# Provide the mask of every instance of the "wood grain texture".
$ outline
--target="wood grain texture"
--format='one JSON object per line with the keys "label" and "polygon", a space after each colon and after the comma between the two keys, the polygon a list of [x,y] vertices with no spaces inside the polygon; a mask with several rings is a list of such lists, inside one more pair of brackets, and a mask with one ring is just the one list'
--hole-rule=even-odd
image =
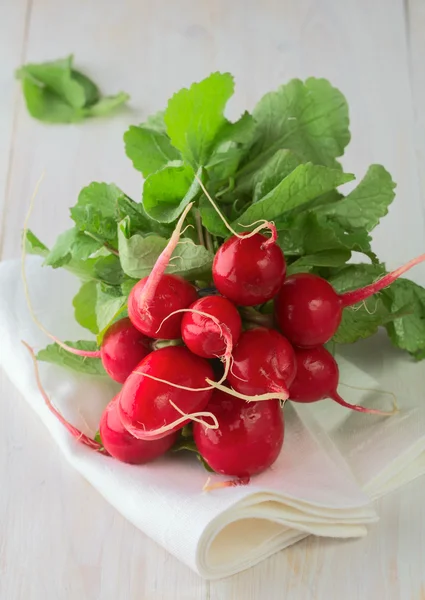
{"label": "wood grain texture", "polygon": [[[406,13],[402,0],[317,1],[263,0],[206,1],[90,0],[33,0],[30,14],[28,2],[0,0],[0,42],[1,46],[0,83],[7,93],[0,95],[0,204],[2,228],[2,259],[19,255],[19,233],[33,187],[43,169],[47,170],[31,226],[48,244],[68,223],[68,206],[73,204],[81,187],[93,180],[114,181],[136,198],[140,193],[140,179],[123,152],[122,133],[128,125],[161,108],[175,90],[218,69],[235,73],[237,91],[229,109],[232,117],[253,106],[261,95],[291,77],[326,76],[346,94],[350,105],[353,138],[343,165],[360,177],[372,161],[384,163],[398,183],[398,198],[375,237],[377,250],[392,267],[423,251],[425,179],[419,179],[425,153],[425,80],[422,67],[425,56],[425,13],[422,0],[409,0]],[[384,598],[390,600],[422,600],[425,596],[425,527],[425,483],[421,479],[379,503],[380,521],[364,540],[344,542],[309,538],[244,573],[220,582],[206,583],[130,525],[63,461],[45,430],[2,373],[0,403],[0,600],[125,600],[142,599],[281,600]],[[74,50],[77,65],[96,80],[106,94],[122,89],[132,94],[131,108],[112,117],[69,126],[45,126],[29,118],[11,75],[19,61],[36,61],[64,56]],[[411,276],[425,284],[425,269],[417,269]],[[412,376],[411,393],[418,393]]]}

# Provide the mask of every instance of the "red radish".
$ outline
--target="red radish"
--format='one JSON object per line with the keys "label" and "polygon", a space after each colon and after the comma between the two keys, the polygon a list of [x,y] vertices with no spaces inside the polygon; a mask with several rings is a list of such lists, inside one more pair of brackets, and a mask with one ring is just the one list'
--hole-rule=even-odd
{"label": "red radish", "polygon": [[108,404],[101,417],[99,431],[102,442],[108,453],[113,457],[123,462],[134,464],[142,464],[151,461],[167,452],[174,444],[178,435],[176,431],[158,440],[150,441],[146,441],[135,438],[124,428],[119,417],[117,408],[118,400],[118,395]]}
{"label": "red radish", "polygon": [[[143,440],[152,440],[159,439],[182,427],[197,413],[205,408],[212,394],[212,389],[206,382],[214,377],[212,367],[207,361],[191,353],[187,348],[174,346],[160,349],[148,355],[137,367],[128,378],[122,388],[118,404],[120,419],[127,430],[136,437]],[[197,390],[189,392],[187,388]]]}
{"label": "red radish", "polygon": [[197,299],[197,294],[194,286],[179,276],[163,274],[156,286],[155,296],[150,300],[144,299],[143,290],[148,284],[150,276],[141,280],[135,285],[130,293],[128,301],[128,314],[134,326],[140,331],[151,338],[160,339],[178,339],[181,335],[181,323],[184,315],[178,313],[165,320],[173,312],[186,308]]}
{"label": "red radish", "polygon": [[276,392],[276,397],[284,399],[280,394],[286,394],[295,377],[296,371],[296,364],[294,351],[288,340],[275,330],[261,327],[244,332],[241,336],[238,344],[234,350],[232,368],[228,375],[228,381],[236,391],[247,395],[251,395]]}
{"label": "red radish", "polygon": [[290,400],[305,403],[312,403],[326,398],[330,398],[339,404],[347,408],[360,412],[385,415],[393,414],[394,411],[390,412],[385,412],[373,409],[369,409],[362,406],[350,404],[343,400],[337,391],[339,380],[339,368],[333,356],[322,346],[308,349],[295,348],[295,353],[297,365],[297,371],[296,376],[290,387]]}
{"label": "red radish", "polygon": [[276,318],[280,328],[286,337],[296,346],[308,348],[323,344],[330,340],[335,333],[341,321],[343,309],[364,300],[388,286],[404,273],[419,263],[425,260],[425,253],[396,270],[386,275],[376,282],[362,288],[341,294],[337,294],[331,284],[324,279],[316,275],[308,273],[300,273],[287,277],[275,301],[275,310]]}
{"label": "red radish", "polygon": [[254,306],[265,302],[273,298],[278,292],[284,280],[286,272],[286,264],[282,250],[276,245],[274,234],[271,239],[257,233],[253,234],[243,234],[239,236],[233,236],[224,243],[218,250],[215,256],[212,269],[214,283],[219,292],[237,305],[246,306]]}
{"label": "red radish", "polygon": [[174,339],[180,337],[180,330],[182,315],[178,313],[163,323],[164,319],[171,313],[186,308],[197,299],[197,294],[194,286],[180,277],[164,274],[174,251],[178,245],[184,220],[194,203],[190,203],[183,212],[167,245],[158,258],[149,276],[141,280],[132,290],[129,297],[128,308],[129,317],[136,328],[149,337],[160,339]]}
{"label": "red radish", "polygon": [[273,464],[278,456],[282,447],[284,435],[284,424],[283,413],[278,400],[271,400],[248,403],[243,400],[230,396],[223,391],[216,390],[213,395],[207,407],[217,418],[219,425],[217,429],[207,429],[202,423],[194,423],[193,429],[194,440],[201,455],[211,468],[218,473],[243,478],[262,472]]}
{"label": "red radish", "polygon": [[183,340],[188,348],[195,354],[204,358],[210,358],[220,357],[224,355],[226,351],[226,344],[220,326],[207,317],[205,313],[211,315],[217,319],[221,324],[226,326],[230,332],[233,346],[236,344],[240,336],[242,325],[240,316],[234,305],[228,300],[220,296],[207,296],[199,299],[190,306],[188,310],[194,312],[187,312],[184,314],[181,326],[181,332]]}
{"label": "red radish", "polygon": [[120,383],[124,383],[128,376],[144,357],[151,352],[149,339],[133,326],[129,318],[123,318],[116,322],[109,328],[104,337],[101,347],[100,353],[102,362],[105,369],[109,376],[114,380]]}

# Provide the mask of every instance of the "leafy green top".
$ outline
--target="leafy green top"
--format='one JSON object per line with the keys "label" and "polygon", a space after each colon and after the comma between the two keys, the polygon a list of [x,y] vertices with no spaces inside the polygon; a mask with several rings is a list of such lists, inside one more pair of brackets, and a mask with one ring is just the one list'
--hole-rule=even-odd
{"label": "leafy green top", "polygon": [[[213,254],[229,234],[222,220],[203,192],[199,180],[207,187],[228,222],[237,230],[260,219],[276,222],[278,241],[286,256],[289,273],[308,271],[324,276],[341,292],[372,282],[386,271],[372,250],[370,233],[386,214],[394,196],[395,183],[382,165],[372,165],[358,185],[344,197],[342,186],[355,178],[352,174],[343,172],[338,161],[350,139],[347,103],[342,94],[324,79],[293,80],[263,97],[250,115],[247,111],[234,123],[225,118],[225,107],[234,90],[233,77],[227,73],[213,73],[208,78],[176,93],[169,101],[165,111],[157,113],[138,126],[131,126],[124,135],[126,153],[144,177],[142,202],[135,202],[115,185],[95,182],[84,188],[71,212],[74,226],[60,236],[50,251],[29,231],[27,235],[28,251],[44,256],[47,265],[67,268],[81,279],[82,285],[73,302],[77,321],[97,336],[98,344],[111,323],[125,314],[128,294],[138,280],[148,275],[173,230],[174,224],[189,202],[196,204],[187,218],[189,225],[168,269],[203,286],[210,285]],[[363,305],[344,311],[344,318],[334,340],[338,343],[350,343],[373,334],[380,325],[385,327],[393,343],[418,359],[425,357],[425,290],[403,278]],[[29,65],[21,76],[24,82],[39,79],[48,93],[56,94],[67,107],[78,112],[98,101],[96,89],[72,70],[70,59],[47,65]],[[41,357],[72,366],[54,346]],[[347,264],[353,253],[364,254],[364,263]],[[91,363],[90,372],[98,368]]]}

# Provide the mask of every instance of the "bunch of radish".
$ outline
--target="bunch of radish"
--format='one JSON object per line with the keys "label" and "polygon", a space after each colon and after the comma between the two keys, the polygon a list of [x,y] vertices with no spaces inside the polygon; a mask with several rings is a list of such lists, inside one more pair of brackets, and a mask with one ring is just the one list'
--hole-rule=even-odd
{"label": "bunch of radish", "polygon": [[[316,275],[301,273],[286,277],[286,259],[276,242],[277,236],[274,224],[266,222],[252,233],[234,234],[216,251],[212,269],[213,286],[207,295],[184,278],[164,273],[179,241],[184,220],[191,208],[190,203],[181,216],[167,246],[158,259],[149,276],[141,280],[133,287],[128,300],[128,316],[114,323],[105,335],[99,351],[87,352],[58,343],[68,351],[81,356],[100,357],[109,377],[123,385],[105,409],[99,425],[100,443],[83,435],[60,416],[45,395],[46,402],[74,436],[86,445],[124,462],[142,464],[161,456],[175,445],[184,427],[190,424],[193,440],[203,460],[214,472],[245,479],[269,468],[278,457],[284,441],[284,417],[282,407],[286,400],[307,403],[329,398],[350,409],[367,413],[380,412],[345,402],[337,392],[339,373],[336,361],[324,346],[337,331],[344,308],[364,300],[389,285],[403,273],[425,258],[421,256],[364,288],[338,295],[327,281]],[[274,301],[274,318],[267,327],[252,324],[243,319],[248,307],[255,307]]]}

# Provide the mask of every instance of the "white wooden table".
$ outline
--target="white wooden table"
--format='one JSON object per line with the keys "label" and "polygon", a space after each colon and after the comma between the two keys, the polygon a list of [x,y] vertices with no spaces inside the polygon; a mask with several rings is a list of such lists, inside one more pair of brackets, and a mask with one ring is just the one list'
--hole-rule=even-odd
{"label": "white wooden table", "polygon": [[[325,76],[344,91],[350,103],[353,139],[343,163],[360,177],[370,162],[383,162],[398,183],[396,203],[375,236],[377,250],[392,268],[424,250],[425,230],[425,0],[244,0],[179,0],[119,0],[0,0],[0,177],[1,259],[19,255],[20,231],[34,184],[44,167],[47,174],[31,226],[48,244],[68,223],[67,207],[74,203],[79,189],[92,180],[115,181],[137,198],[141,181],[123,152],[122,134],[126,126],[161,108],[172,92],[220,68],[236,75],[237,92],[231,106],[234,115],[249,107],[265,92],[292,77]],[[1,374],[0,415],[0,600],[68,600],[199,599],[222,600],[339,599],[425,600],[425,480],[419,480],[380,502],[378,509],[382,518],[363,541],[322,540],[311,537],[242,574],[220,582],[206,583],[129,524],[65,463],[44,428],[11,385],[5,374]],[[76,126],[43,126],[28,117],[12,70],[23,62],[57,58],[74,51],[79,66],[111,93],[122,89],[132,94],[132,109],[117,116]],[[425,269],[418,268],[411,276],[425,285]],[[412,380],[412,393],[421,394]]]}

